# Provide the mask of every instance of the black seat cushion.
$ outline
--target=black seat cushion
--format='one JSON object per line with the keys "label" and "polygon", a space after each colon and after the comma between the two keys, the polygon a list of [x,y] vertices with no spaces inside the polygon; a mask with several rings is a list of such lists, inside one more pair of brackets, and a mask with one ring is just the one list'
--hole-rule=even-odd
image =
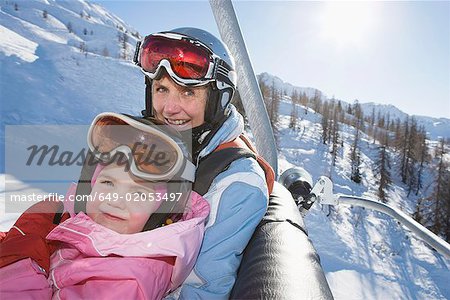
{"label": "black seat cushion", "polygon": [[303,220],[289,192],[282,185],[275,183],[274,190],[270,198],[267,212],[255,231],[243,254],[243,258],[238,273],[237,279],[231,294],[231,299],[329,299],[333,298],[320,263],[319,257],[307,235]]}

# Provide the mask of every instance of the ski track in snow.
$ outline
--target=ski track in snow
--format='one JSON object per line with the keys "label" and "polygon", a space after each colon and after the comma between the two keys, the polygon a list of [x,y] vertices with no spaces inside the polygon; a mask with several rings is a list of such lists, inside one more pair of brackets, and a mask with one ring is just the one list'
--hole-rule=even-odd
{"label": "ski track in snow", "polygon": [[[120,44],[117,39],[117,27],[121,26],[131,32],[135,31],[119,19],[95,4],[75,0],[68,2],[20,1],[19,11],[15,11],[11,2],[0,1],[0,57],[2,65],[2,80],[0,84],[2,99],[2,115],[0,131],[0,145],[3,152],[5,124],[89,124],[95,115],[103,111],[123,112],[137,115],[144,106],[144,88],[143,77],[139,70],[128,61],[116,59],[120,53]],[[335,299],[450,299],[450,290],[448,283],[450,277],[449,262],[412,235],[386,215],[356,207],[340,206],[332,208],[315,204],[305,219],[310,238],[321,257],[321,261]],[[330,176],[334,183],[335,192],[375,198],[375,179],[371,166],[377,154],[376,147],[367,136],[362,135],[362,185],[355,184],[349,180],[350,165],[348,159],[354,129],[341,124],[341,132],[345,145],[339,152],[335,167],[331,166],[331,159],[327,145],[321,144],[321,117],[310,109],[298,108],[299,128],[295,130],[288,128],[292,104],[287,96],[280,106],[279,135],[279,174],[293,166],[302,167],[309,171],[315,181],[322,175]],[[26,195],[51,193],[10,174],[1,174],[0,179],[0,230],[8,230],[19,215],[30,203],[12,212],[11,202],[5,207],[12,193]],[[395,184],[389,193],[390,204],[412,213],[414,208],[414,201],[406,199],[406,191],[394,177]],[[129,42],[128,55],[132,56],[135,39]],[[88,52],[81,53],[79,47],[81,42],[85,43]],[[72,25],[74,33],[69,33],[66,27],[69,21]],[[44,20],[41,13],[45,8],[48,12],[48,19]],[[427,173],[425,185],[431,184],[431,175]],[[0,155],[0,167],[4,169],[4,155]],[[110,57],[100,56],[105,49],[110,53]],[[305,89],[309,95],[314,95],[314,89]],[[85,27],[88,32],[87,36],[82,32]],[[80,19],[80,12],[86,15]]]}

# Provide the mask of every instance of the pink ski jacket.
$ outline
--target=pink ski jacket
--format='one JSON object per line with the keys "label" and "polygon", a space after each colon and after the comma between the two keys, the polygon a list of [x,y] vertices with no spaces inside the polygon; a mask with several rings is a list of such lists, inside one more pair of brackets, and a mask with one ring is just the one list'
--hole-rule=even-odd
{"label": "pink ski jacket", "polygon": [[47,239],[61,242],[61,247],[51,255],[49,275],[31,259],[23,259],[0,269],[1,299],[72,299],[89,298],[104,299],[108,298],[121,299],[159,299],[182,284],[192,269],[200,248],[204,231],[204,222],[209,212],[209,206],[205,200],[196,193],[192,193],[192,203],[190,211],[186,212],[181,221],[149,231],[133,234],[119,234],[94,222],[83,213],[79,213],[60,224],[47,235]]}

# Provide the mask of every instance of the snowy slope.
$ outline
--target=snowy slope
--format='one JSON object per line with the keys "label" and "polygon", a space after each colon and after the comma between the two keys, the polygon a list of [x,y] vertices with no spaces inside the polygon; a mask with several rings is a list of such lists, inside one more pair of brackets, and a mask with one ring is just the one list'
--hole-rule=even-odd
{"label": "snowy slope", "polygon": [[[144,88],[143,77],[139,70],[128,61],[117,58],[121,53],[121,45],[117,37],[118,32],[135,32],[132,28],[99,6],[82,0],[62,1],[47,0],[13,1],[0,0],[0,56],[1,138],[0,173],[4,166],[3,136],[6,124],[89,124],[94,115],[102,111],[113,111],[138,114],[144,105]],[[339,207],[327,217],[329,207],[314,206],[306,218],[310,236],[321,257],[323,266],[336,299],[450,299],[450,290],[447,284],[450,278],[449,263],[405,231],[387,216],[357,208]],[[295,131],[287,127],[292,106],[287,98],[280,106],[280,173],[293,165],[304,167],[316,179],[321,175],[331,175],[337,192],[372,197],[375,190],[372,166],[377,147],[365,138],[363,142],[363,171],[364,177],[362,185],[356,185],[349,180],[349,164],[346,158],[353,133],[352,128],[344,126],[344,149],[340,154],[335,168],[331,168],[328,150],[320,143],[320,116],[310,111],[306,114],[303,108],[298,110],[301,121],[300,129]],[[0,194],[0,230],[8,230],[18,214],[5,214],[3,203],[10,193],[20,191],[27,194],[41,192],[33,184],[17,181],[9,174],[0,175],[0,190],[6,192]],[[406,201],[405,192],[397,181],[390,193],[391,204],[398,206],[410,213],[413,208],[410,201]],[[283,85],[288,95],[294,87],[275,79],[275,85]],[[130,56],[136,39],[130,35],[128,48]],[[316,92],[313,88],[297,88],[311,96]],[[87,52],[80,52],[81,42],[86,46]],[[48,12],[47,19],[42,18],[44,9]],[[103,56],[105,48],[109,50],[109,57]],[[69,21],[73,30],[71,34],[67,28]],[[14,3],[19,3],[16,11]],[[83,32],[86,27],[87,35]]]}
{"label": "snowy slope", "polygon": [[[138,114],[144,102],[143,77],[139,70],[128,60],[117,59],[122,52],[118,36],[126,31],[128,36],[127,56],[132,58],[136,38],[132,35],[135,31],[120,20],[99,6],[82,0],[64,1],[12,1],[0,0],[0,47],[1,75],[0,87],[1,105],[0,150],[4,145],[4,124],[90,124],[94,116],[100,112],[108,110]],[[4,156],[0,156],[0,172],[4,172]],[[110,57],[101,56],[107,48]],[[66,27],[71,22],[72,34]],[[84,45],[85,52],[80,52],[80,45]],[[47,11],[47,18],[43,17],[43,11]],[[16,11],[14,3],[19,3]],[[86,28],[87,35],[83,34]]]}
{"label": "snowy slope", "polygon": [[[336,299],[449,299],[450,289],[448,285],[450,261],[444,259],[401,227],[391,218],[383,214],[355,207],[339,206],[330,212],[330,207],[315,205],[305,219],[310,236],[321,257],[322,264],[334,295]],[[334,184],[334,192],[377,199],[374,175],[372,171],[374,162],[378,154],[376,147],[364,134],[361,142],[363,182],[359,185],[350,180],[350,167],[348,158],[355,129],[346,125],[341,127],[344,146],[339,152],[336,166],[332,168],[329,148],[321,143],[321,116],[309,110],[306,115],[304,107],[299,107],[300,128],[296,130],[288,128],[292,105],[286,97],[280,106],[280,123],[279,146],[281,150],[279,160],[280,173],[291,167],[298,166],[308,170],[316,181],[322,174],[331,177]],[[413,212],[413,199],[408,200],[399,180],[393,176],[395,184],[389,192],[389,204],[409,213]]]}

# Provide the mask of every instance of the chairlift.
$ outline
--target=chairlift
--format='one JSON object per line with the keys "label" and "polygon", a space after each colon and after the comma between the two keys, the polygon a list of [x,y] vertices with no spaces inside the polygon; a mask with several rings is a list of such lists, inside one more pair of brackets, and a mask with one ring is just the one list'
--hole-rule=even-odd
{"label": "chairlift", "polygon": [[[273,192],[270,196],[268,209],[265,216],[257,227],[243,254],[243,258],[238,273],[237,279],[231,294],[232,299],[334,299],[320,263],[319,257],[306,233],[303,217],[314,203],[333,205],[345,204],[364,207],[388,214],[445,257],[450,259],[450,245],[400,210],[375,200],[342,194],[333,194],[333,181],[322,175],[315,185],[307,171],[299,167],[286,170],[275,184]],[[255,143],[259,152],[271,165],[277,175],[277,152],[268,116],[248,54],[231,0],[209,0],[222,39],[229,48],[236,60],[239,86],[244,107],[255,138]]]}

